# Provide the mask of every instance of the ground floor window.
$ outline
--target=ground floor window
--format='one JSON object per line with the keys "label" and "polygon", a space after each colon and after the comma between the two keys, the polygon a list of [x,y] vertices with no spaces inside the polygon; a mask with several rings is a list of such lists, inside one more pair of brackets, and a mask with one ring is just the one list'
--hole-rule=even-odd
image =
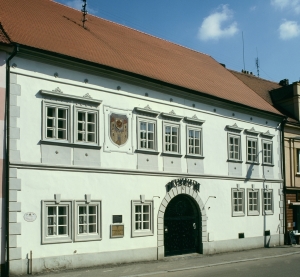
{"label": "ground floor window", "polygon": [[151,201],[144,201],[143,203],[140,201],[132,201],[132,237],[139,236],[153,235],[153,220],[152,216],[153,202]]}
{"label": "ground floor window", "polygon": [[244,216],[245,214],[244,208],[245,204],[245,200],[244,189],[232,189],[232,216]]}
{"label": "ground floor window", "polygon": [[259,190],[257,189],[252,189],[248,190],[248,215],[259,215]]}
{"label": "ground floor window", "polygon": [[273,190],[269,190],[264,190],[263,193],[263,207],[264,213],[265,215],[272,214],[273,214]]}

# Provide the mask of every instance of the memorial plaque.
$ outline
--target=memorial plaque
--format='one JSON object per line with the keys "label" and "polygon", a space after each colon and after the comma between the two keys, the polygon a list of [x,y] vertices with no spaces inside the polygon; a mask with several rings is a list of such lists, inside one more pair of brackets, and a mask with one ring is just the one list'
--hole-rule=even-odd
{"label": "memorial plaque", "polygon": [[113,215],[113,223],[122,223],[122,215]]}
{"label": "memorial plaque", "polygon": [[114,224],[116,225],[111,225],[111,238],[117,238],[124,237],[124,225],[122,224]]}

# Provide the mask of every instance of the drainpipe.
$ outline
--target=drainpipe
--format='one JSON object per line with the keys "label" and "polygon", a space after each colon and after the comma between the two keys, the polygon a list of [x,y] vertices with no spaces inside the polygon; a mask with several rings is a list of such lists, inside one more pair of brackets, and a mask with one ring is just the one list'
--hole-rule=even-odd
{"label": "drainpipe", "polygon": [[10,149],[9,151],[10,143],[10,62],[15,55],[16,55],[19,50],[19,46],[20,45],[16,44],[13,51],[6,61],[6,84],[5,113],[5,117],[6,133],[6,151],[5,156],[6,154],[5,171],[5,187],[6,209],[6,262],[6,267],[5,265],[6,276],[9,276],[9,161],[9,155]]}

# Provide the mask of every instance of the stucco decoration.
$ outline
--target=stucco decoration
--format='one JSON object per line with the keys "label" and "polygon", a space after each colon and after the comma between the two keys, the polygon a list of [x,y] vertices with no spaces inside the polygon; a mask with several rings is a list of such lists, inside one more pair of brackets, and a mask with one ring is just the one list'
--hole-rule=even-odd
{"label": "stucco decoration", "polygon": [[200,184],[192,179],[182,178],[180,179],[173,180],[166,185],[167,190],[168,192],[174,187],[180,187],[182,186],[191,187],[194,191],[199,192],[200,190]]}
{"label": "stucco decoration", "polygon": [[55,88],[57,89],[51,90],[56,93],[60,93],[63,94],[63,92],[59,87]]}
{"label": "stucco decoration", "polygon": [[189,179],[183,178],[181,179],[173,180],[167,184],[167,188],[169,184],[174,184],[174,186],[170,188],[163,199],[162,198],[161,204],[158,211],[158,221],[157,219],[158,225],[157,231],[158,245],[158,259],[164,258],[164,216],[168,203],[175,197],[180,194],[185,194],[191,197],[196,203],[198,205],[201,218],[201,231],[202,229],[201,235],[202,241],[200,241],[201,244],[207,241],[207,219],[205,207],[203,202],[198,193],[198,191],[194,190],[194,185],[196,185],[196,188],[201,185],[196,181]]}
{"label": "stucco decoration", "polygon": [[85,93],[87,94],[83,95],[84,98],[87,98],[92,99],[92,98],[89,93]]}

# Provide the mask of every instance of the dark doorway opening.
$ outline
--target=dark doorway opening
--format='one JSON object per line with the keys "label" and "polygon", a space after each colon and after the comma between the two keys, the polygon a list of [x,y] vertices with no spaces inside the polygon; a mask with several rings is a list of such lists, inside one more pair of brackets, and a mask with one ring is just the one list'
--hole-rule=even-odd
{"label": "dark doorway opening", "polygon": [[200,212],[198,207],[195,202],[195,200],[188,196],[183,194],[180,194],[172,199],[168,205],[165,212],[164,219],[164,236],[165,256],[180,255],[184,254],[200,252],[201,250],[199,246],[201,241],[200,239],[201,229],[201,225]]}

